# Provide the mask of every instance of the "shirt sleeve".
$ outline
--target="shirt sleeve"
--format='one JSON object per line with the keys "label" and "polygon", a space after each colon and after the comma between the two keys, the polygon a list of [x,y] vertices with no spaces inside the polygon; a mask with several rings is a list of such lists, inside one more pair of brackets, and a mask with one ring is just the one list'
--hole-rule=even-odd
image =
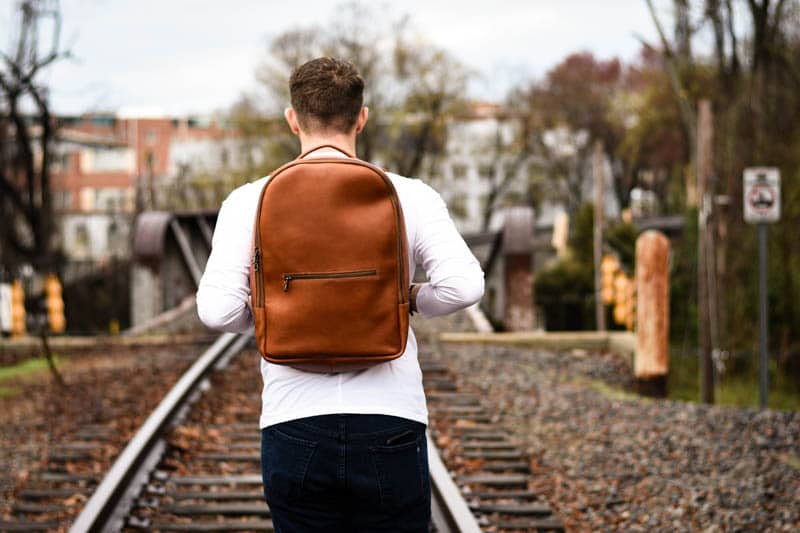
{"label": "shirt sleeve", "polygon": [[251,183],[232,192],[222,204],[218,214],[212,241],[212,249],[199,285],[196,298],[199,319],[208,327],[217,330],[238,333],[248,332],[253,326],[253,319],[249,304],[250,297],[249,274],[251,259],[252,232],[258,193]]}
{"label": "shirt sleeve", "polygon": [[414,251],[415,260],[426,272],[429,282],[421,287],[417,295],[416,306],[420,315],[427,318],[451,313],[477,303],[484,293],[484,275],[479,263],[462,238],[449,215],[445,202],[437,192],[426,184],[420,183],[423,194],[417,209],[420,222],[418,228]]}

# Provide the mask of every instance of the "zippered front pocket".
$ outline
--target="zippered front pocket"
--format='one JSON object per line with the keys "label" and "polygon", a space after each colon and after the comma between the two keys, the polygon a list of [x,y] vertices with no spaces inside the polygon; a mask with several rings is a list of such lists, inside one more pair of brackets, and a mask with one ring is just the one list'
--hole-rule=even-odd
{"label": "zippered front pocket", "polygon": [[289,292],[290,281],[297,280],[333,279],[348,278],[359,278],[364,277],[377,276],[377,269],[367,269],[365,270],[333,272],[303,273],[289,273],[283,274],[283,278],[284,282],[283,287],[283,292]]}
{"label": "zippered front pocket", "polygon": [[314,356],[336,357],[385,356],[397,354],[400,349],[398,333],[401,310],[397,301],[395,278],[376,263],[373,268],[358,268],[371,263],[360,261],[342,264],[342,269],[325,271],[325,267],[310,265],[306,268],[288,265],[265,279],[266,304],[264,309],[266,338],[264,353],[277,357]]}

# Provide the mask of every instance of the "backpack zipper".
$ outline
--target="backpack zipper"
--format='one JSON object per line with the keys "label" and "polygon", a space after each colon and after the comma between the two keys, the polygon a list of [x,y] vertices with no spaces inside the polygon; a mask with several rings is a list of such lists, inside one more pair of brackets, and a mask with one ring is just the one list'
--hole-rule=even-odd
{"label": "backpack zipper", "polygon": [[366,270],[339,272],[319,273],[292,273],[283,275],[284,282],[283,289],[284,292],[288,292],[290,281],[300,279],[326,279],[349,278],[377,276],[377,270],[372,269],[370,270]]}
{"label": "backpack zipper", "polygon": [[261,260],[260,251],[257,246],[254,251],[252,262],[256,285],[256,301],[258,307],[263,307],[263,294],[262,281],[260,272]]}

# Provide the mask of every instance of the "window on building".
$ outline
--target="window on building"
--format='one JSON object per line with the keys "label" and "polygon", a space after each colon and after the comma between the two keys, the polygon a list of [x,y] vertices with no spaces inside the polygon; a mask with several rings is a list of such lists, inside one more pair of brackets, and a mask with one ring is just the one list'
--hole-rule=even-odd
{"label": "window on building", "polygon": [[79,207],[80,211],[87,212],[95,210],[96,206],[97,193],[95,189],[90,187],[84,187],[80,189],[79,203]]}
{"label": "window on building", "polygon": [[75,226],[73,255],[82,258],[88,258],[90,246],[89,233],[86,225],[82,223]]}
{"label": "window on building", "polygon": [[115,123],[115,117],[107,116],[93,116],[91,119],[91,123],[93,126],[104,127],[113,127]]}
{"label": "window on building", "polygon": [[117,255],[119,249],[119,245],[121,237],[120,234],[119,227],[116,221],[112,221],[108,227],[107,233],[108,245],[107,247],[111,255]]}
{"label": "window on building", "polygon": [[123,190],[121,209],[123,212],[130,213],[134,211],[135,207],[135,187],[129,187]]}
{"label": "window on building", "polygon": [[158,131],[156,130],[151,130],[153,129],[149,130],[145,133],[145,142],[148,144],[153,144],[157,143],[159,136]]}
{"label": "window on building", "polygon": [[494,166],[490,164],[481,164],[479,167],[479,174],[481,178],[486,179],[492,179],[494,176]]}
{"label": "window on building", "polygon": [[69,161],[70,161],[68,153],[58,153],[53,155],[51,161],[51,168],[52,172],[57,173],[64,173],[68,171]]}
{"label": "window on building", "polygon": [[145,165],[147,169],[155,169],[158,164],[158,157],[153,151],[149,150],[145,154]]}
{"label": "window on building", "polygon": [[499,204],[504,207],[509,207],[521,205],[525,205],[525,196],[521,191],[508,191],[502,195]]}
{"label": "window on building", "polygon": [[54,199],[54,206],[56,210],[63,211],[70,211],[72,207],[72,195],[71,191],[56,191]]}
{"label": "window on building", "polygon": [[465,178],[467,174],[467,166],[463,164],[452,164],[452,175],[455,180],[460,180]]}
{"label": "window on building", "polygon": [[452,215],[456,218],[464,219],[468,216],[467,199],[466,194],[460,193],[453,196],[448,203],[448,208]]}

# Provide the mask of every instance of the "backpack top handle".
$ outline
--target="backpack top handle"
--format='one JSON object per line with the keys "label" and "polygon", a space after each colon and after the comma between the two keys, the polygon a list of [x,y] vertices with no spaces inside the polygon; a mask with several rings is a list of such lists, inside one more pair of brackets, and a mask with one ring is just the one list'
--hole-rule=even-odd
{"label": "backpack top handle", "polygon": [[323,144],[312,148],[306,151],[299,155],[297,159],[303,159],[312,152],[322,148],[331,148],[340,152],[350,158],[355,158],[355,156],[347,151],[336,146],[332,144]]}

